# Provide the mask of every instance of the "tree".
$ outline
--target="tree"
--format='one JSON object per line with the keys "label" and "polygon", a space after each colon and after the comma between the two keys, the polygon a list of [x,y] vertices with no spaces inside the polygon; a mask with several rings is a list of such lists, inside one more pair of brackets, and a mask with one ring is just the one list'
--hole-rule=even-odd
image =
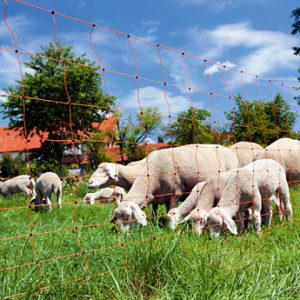
{"label": "tree", "polygon": [[[34,134],[38,134],[42,140],[46,132],[49,136],[42,143],[41,149],[34,154],[43,162],[49,158],[61,162],[64,150],[71,145],[71,141],[78,140],[84,135],[88,137],[90,132],[96,131],[92,126],[93,121],[101,122],[107,109],[114,103],[115,98],[108,95],[103,95],[101,88],[101,79],[100,74],[96,71],[97,67],[95,63],[91,61],[83,55],[77,56],[72,51],[72,47],[67,47],[59,43],[56,46],[50,43],[46,46],[41,48],[40,52],[36,56],[31,56],[31,60],[24,65],[31,70],[30,74],[26,71],[23,82],[17,79],[14,87],[9,86],[6,90],[10,95],[7,101],[1,105],[4,113],[5,118],[9,118],[9,125],[13,128],[21,129],[22,135],[25,135],[25,123],[28,136],[24,138],[29,138]],[[42,99],[49,100],[51,101],[42,101]]]}
{"label": "tree", "polygon": [[296,119],[296,113],[291,112],[287,103],[280,94],[277,94],[274,100],[266,101],[268,102],[252,101],[251,102],[243,100],[241,96],[236,97],[236,107],[229,112],[225,113],[228,120],[232,121],[230,128],[232,135],[230,139],[231,142],[246,141],[252,141],[262,145],[266,146],[273,142],[277,139],[283,137],[295,137],[295,134],[292,129]]}
{"label": "tree", "polygon": [[[291,34],[295,35],[296,34],[300,33],[300,7],[292,11],[292,17],[294,18],[294,22],[292,25],[292,30]],[[300,47],[293,47],[294,53],[296,55],[300,55]],[[300,105],[300,97],[299,95],[294,99],[298,100],[298,104]],[[300,69],[298,69],[299,74],[300,73]],[[299,76],[298,81],[300,81],[300,77]],[[299,90],[299,89],[300,88],[296,89]]]}
{"label": "tree", "polygon": [[182,145],[186,144],[201,143],[213,143],[216,141],[216,137],[209,125],[204,122],[207,118],[211,116],[210,112],[205,109],[196,109],[191,107],[186,111],[182,112],[178,114],[176,121],[171,124],[171,126],[165,128],[165,132],[167,137],[172,139],[174,143]]}
{"label": "tree", "polygon": [[136,115],[136,120],[133,121],[131,116],[125,119],[120,115],[118,117],[118,136],[116,141],[120,148],[120,153],[124,164],[125,160],[125,154],[127,154],[128,162],[144,158],[146,154],[143,146],[139,145],[147,140],[145,139],[152,137],[152,135],[156,135],[158,130],[161,125],[161,118],[158,107],[150,108],[152,107],[148,107],[143,110],[143,112]]}
{"label": "tree", "polygon": [[26,168],[26,162],[25,160],[20,154],[15,157],[13,157],[8,153],[4,153],[0,162],[0,172],[1,177],[6,178],[11,178],[21,174],[25,174]]}
{"label": "tree", "polygon": [[[300,7],[292,11],[292,16],[294,19],[294,23],[292,25],[292,32],[290,32],[294,35],[300,33]],[[296,55],[300,55],[300,47],[293,47],[294,53]]]}

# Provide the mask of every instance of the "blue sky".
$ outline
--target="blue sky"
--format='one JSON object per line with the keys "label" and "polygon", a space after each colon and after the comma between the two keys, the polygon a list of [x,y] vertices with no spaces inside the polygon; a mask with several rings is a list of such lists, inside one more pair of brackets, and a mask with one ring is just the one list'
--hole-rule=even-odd
{"label": "blue sky", "polygon": [[[298,67],[300,69],[300,57],[294,56],[291,47],[300,45],[300,36],[291,36],[291,11],[299,6],[299,1],[261,0],[156,0],[149,1],[135,0],[120,1],[72,0],[61,1],[52,0],[28,0],[29,3],[133,36],[139,37],[154,44],[141,42],[133,38],[128,38],[96,27],[93,34],[93,44],[105,66],[108,92],[118,98],[116,109],[130,113],[140,112],[139,101],[143,107],[155,105],[159,107],[166,122],[169,112],[174,120],[177,113],[186,109],[191,104],[198,108],[205,108],[212,112],[211,123],[221,126],[226,122],[224,112],[234,107],[234,102],[228,98],[239,93],[247,100],[270,99],[278,92],[282,93],[293,110],[299,115],[300,108],[294,99],[296,93],[290,86],[297,86]],[[11,0],[7,0],[8,5],[7,18],[16,36],[18,48],[35,53],[41,46],[54,41],[54,27],[50,13],[43,12]],[[58,39],[72,45],[77,54],[86,53],[90,59],[98,62],[97,57],[90,47],[89,38],[92,27],[56,15]],[[15,54],[0,49],[0,92],[10,85],[14,85],[14,79],[21,79]],[[14,49],[13,41],[5,24],[1,12],[0,29],[0,47]],[[157,44],[179,50],[179,53],[160,47],[158,52]],[[0,11],[4,12],[5,5],[3,0],[0,3]],[[22,62],[29,60],[27,55],[21,55]],[[0,118],[0,125],[4,125],[8,122]],[[300,129],[298,118],[295,129]],[[181,56],[181,52],[192,55]],[[5,97],[0,97],[0,101],[5,101]],[[124,77],[117,72],[129,75]],[[139,80],[134,78],[137,73]]]}

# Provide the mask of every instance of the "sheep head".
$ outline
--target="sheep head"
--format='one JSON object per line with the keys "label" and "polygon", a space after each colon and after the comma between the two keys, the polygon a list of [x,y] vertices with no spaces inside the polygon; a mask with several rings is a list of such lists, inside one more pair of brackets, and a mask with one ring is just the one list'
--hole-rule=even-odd
{"label": "sheep head", "polygon": [[112,196],[112,201],[116,203],[119,206],[122,201],[124,201],[124,199],[126,195],[125,191],[122,189],[116,188]]}
{"label": "sheep head", "polygon": [[147,225],[146,216],[146,215],[137,204],[131,201],[123,201],[125,202],[121,202],[119,207],[115,209],[114,214],[112,218],[112,222],[115,223],[120,226],[120,230],[123,232],[127,232],[135,221],[139,224],[145,226]]}
{"label": "sheep head", "polygon": [[179,209],[177,208],[173,208],[168,212],[167,216],[169,220],[169,227],[171,230],[175,230],[178,225],[183,219],[183,218],[179,212]]}
{"label": "sheep head", "polygon": [[218,208],[213,208],[209,213],[207,219],[207,223],[209,227],[210,235],[213,238],[217,238],[223,231],[223,226],[225,225],[229,231],[235,235],[237,235],[238,234],[236,225],[232,218],[224,211],[223,212],[222,208],[216,207]]}
{"label": "sheep head", "polygon": [[98,167],[96,171],[93,173],[88,182],[88,186],[91,188],[104,187],[111,185],[118,181],[118,168],[117,164],[111,163],[101,163]]}
{"label": "sheep head", "polygon": [[204,210],[199,208],[195,208],[188,216],[183,219],[183,222],[192,222],[194,225],[194,232],[199,235],[201,235],[207,223],[207,221],[208,213]]}

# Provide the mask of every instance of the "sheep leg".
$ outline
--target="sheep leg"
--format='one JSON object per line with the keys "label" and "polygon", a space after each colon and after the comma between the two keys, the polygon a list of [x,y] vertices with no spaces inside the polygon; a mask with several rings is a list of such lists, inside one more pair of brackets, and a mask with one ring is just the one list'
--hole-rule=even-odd
{"label": "sheep leg", "polygon": [[52,204],[49,197],[46,197],[47,211],[50,212],[51,212],[52,208]]}
{"label": "sheep leg", "polygon": [[235,223],[237,224],[238,230],[238,234],[241,234],[244,230],[245,229],[244,224],[244,211],[242,214],[239,210],[235,218]]}
{"label": "sheep leg", "polygon": [[290,195],[289,191],[288,184],[281,184],[278,190],[280,199],[282,200],[283,207],[285,216],[288,221],[291,221],[292,215],[292,208],[290,200]]}
{"label": "sheep leg", "polygon": [[261,212],[262,204],[260,192],[257,189],[254,193],[253,206],[253,221],[256,232],[259,236],[261,233]]}
{"label": "sheep leg", "polygon": [[276,213],[278,216],[280,221],[282,221],[283,217],[283,216],[282,212],[279,198],[278,198],[273,195],[272,195],[269,200],[271,201],[269,202],[273,201],[276,207]]}
{"label": "sheep leg", "polygon": [[169,201],[165,203],[166,211],[168,213],[170,209],[171,205],[170,206],[170,201]]}
{"label": "sheep leg", "polygon": [[270,203],[269,198],[263,201],[262,202],[262,206],[261,213],[262,223],[264,226],[269,227],[271,224],[273,213],[272,208]]}
{"label": "sheep leg", "polygon": [[58,189],[56,194],[57,196],[57,206],[60,210],[62,207],[61,192],[61,191],[62,190]]}
{"label": "sheep leg", "polygon": [[33,194],[32,190],[26,187],[24,187],[24,191],[26,194],[24,197],[25,200],[27,200],[29,196],[33,196]]}
{"label": "sheep leg", "polygon": [[157,218],[158,212],[158,203],[152,203],[152,215],[153,219]]}

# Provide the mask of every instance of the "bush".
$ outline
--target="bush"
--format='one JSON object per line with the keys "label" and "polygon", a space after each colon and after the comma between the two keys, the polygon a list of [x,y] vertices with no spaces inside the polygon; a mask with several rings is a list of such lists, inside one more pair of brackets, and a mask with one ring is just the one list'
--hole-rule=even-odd
{"label": "bush", "polygon": [[4,178],[9,178],[17,176],[21,174],[27,174],[28,172],[25,159],[19,154],[17,157],[13,158],[10,153],[4,153],[0,163],[1,176]]}
{"label": "bush", "polygon": [[53,159],[49,159],[46,161],[33,160],[30,164],[31,175],[34,177],[39,177],[42,173],[49,172],[53,172],[59,175],[62,173],[61,171],[64,171],[63,172],[63,174],[68,174],[68,171],[66,166],[63,166],[63,170],[62,170],[61,169],[61,165],[57,160]]}

